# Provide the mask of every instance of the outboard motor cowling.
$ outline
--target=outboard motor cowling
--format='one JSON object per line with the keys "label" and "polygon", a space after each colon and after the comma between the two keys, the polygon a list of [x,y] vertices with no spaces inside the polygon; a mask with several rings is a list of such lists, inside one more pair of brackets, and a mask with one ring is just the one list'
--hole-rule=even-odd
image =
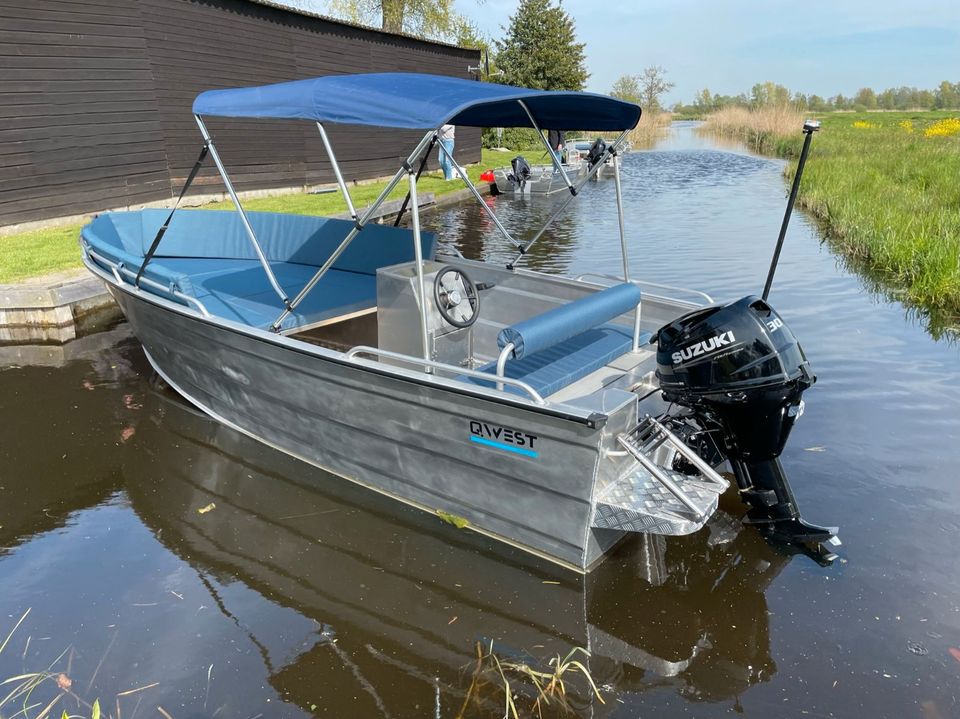
{"label": "outboard motor cowling", "polygon": [[592,144],[586,157],[586,161],[589,169],[591,169],[604,157],[607,147],[606,141],[602,138],[597,138]]}
{"label": "outboard motor cowling", "polygon": [[511,160],[512,174],[508,176],[508,179],[517,184],[522,189],[531,176],[532,170],[527,160],[522,156],[519,155]]}
{"label": "outboard motor cowling", "polygon": [[794,424],[803,412],[802,393],[816,381],[797,338],[767,302],[752,295],[728,304],[704,308],[690,313],[662,327],[657,334],[657,374],[664,399],[692,410],[699,425],[723,437],[721,449],[731,464],[743,499],[750,507],[745,522],[761,525],[767,533],[793,543],[808,545],[835,541],[836,530],[804,523],[779,458]]}

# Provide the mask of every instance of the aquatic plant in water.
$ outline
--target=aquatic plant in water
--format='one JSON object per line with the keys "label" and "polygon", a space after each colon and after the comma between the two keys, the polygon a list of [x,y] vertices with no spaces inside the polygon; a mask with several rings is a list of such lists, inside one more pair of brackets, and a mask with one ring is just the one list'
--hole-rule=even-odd
{"label": "aquatic plant in water", "polygon": [[[479,641],[476,646],[477,658],[472,675],[471,683],[457,717],[463,719],[471,705],[482,706],[490,700],[484,700],[483,693],[486,688],[503,694],[503,717],[517,719],[527,715],[542,718],[545,707],[553,707],[564,715],[573,711],[567,685],[576,675],[584,678],[592,693],[601,703],[605,702],[588,668],[578,657],[590,658],[590,653],[584,648],[574,647],[564,657],[557,653],[541,668],[522,661],[501,658],[495,651],[492,640],[487,648]],[[529,697],[529,712],[527,713],[521,700],[522,695]]]}
{"label": "aquatic plant in water", "polygon": [[[70,677],[73,654],[72,648],[68,646],[44,669],[12,676],[0,681],[0,719],[7,716],[4,712],[8,706],[16,709],[15,713],[9,715],[9,719],[21,716],[25,719],[49,719],[56,716],[54,709],[60,704],[71,700],[76,703],[76,708],[69,711],[61,707],[60,719],[99,719],[103,718],[121,719],[121,698],[137,695],[146,690],[158,686],[157,682],[118,693],[116,697],[116,718],[111,714],[104,714],[98,697],[91,703],[81,698],[73,689],[74,680]],[[7,648],[10,641],[30,613],[29,607],[0,644],[0,656]],[[156,711],[165,719],[172,719],[170,714],[158,706]],[[63,672],[55,668],[65,657],[68,658]],[[31,642],[29,636],[22,657],[26,657]],[[52,690],[53,697],[42,693],[41,689]],[[99,666],[87,686],[88,691],[96,676]],[[139,706],[143,696],[138,696],[134,714]],[[39,699],[37,695],[43,695],[43,700]]]}

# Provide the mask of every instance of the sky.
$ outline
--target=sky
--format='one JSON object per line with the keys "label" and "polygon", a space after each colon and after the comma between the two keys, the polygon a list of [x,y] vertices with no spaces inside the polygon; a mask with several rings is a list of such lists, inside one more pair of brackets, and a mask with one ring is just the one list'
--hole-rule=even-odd
{"label": "sky", "polygon": [[[696,92],[706,87],[719,94],[748,93],[754,83],[771,80],[796,91],[828,97],[840,93],[849,96],[862,87],[884,88],[905,85],[931,89],[945,79],[960,83],[960,0],[839,0],[812,3],[757,0],[628,0],[600,3],[595,0],[562,0],[562,5],[575,20],[578,37],[586,46],[589,91],[608,92],[619,75],[639,73],[646,66],[661,65],[675,86],[666,97],[666,104],[692,101]],[[456,7],[490,37],[500,37],[519,0],[455,0]]]}
{"label": "sky", "polygon": [[[878,90],[905,85],[931,90],[943,80],[960,83],[960,0],[830,0],[808,3],[778,0],[624,0],[601,3],[597,0],[558,0],[575,21],[578,38],[584,43],[589,74],[587,90],[606,93],[621,74],[637,74],[650,65],[662,65],[674,87],[664,98],[666,104],[689,103],[702,88],[724,95],[747,93],[756,82],[772,81],[787,86],[791,90],[828,97],[841,93],[849,97],[863,86]],[[454,0],[456,10],[473,21],[489,38],[500,38],[520,0]],[[329,13],[329,0],[279,0],[322,13]]]}

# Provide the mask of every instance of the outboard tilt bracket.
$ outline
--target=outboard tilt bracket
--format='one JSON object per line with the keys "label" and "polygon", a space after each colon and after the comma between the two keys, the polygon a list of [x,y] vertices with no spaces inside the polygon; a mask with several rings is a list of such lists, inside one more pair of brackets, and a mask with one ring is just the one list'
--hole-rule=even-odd
{"label": "outboard tilt bracket", "polygon": [[753,295],[730,303],[696,310],[662,327],[657,334],[657,374],[664,399],[687,410],[664,419],[714,465],[729,459],[742,498],[750,508],[744,521],[756,526],[773,539],[805,547],[820,559],[830,561],[835,557],[828,547],[838,546],[837,529],[817,526],[804,521],[779,459],[793,425],[803,412],[802,393],[817,381],[796,337],[767,302]]}

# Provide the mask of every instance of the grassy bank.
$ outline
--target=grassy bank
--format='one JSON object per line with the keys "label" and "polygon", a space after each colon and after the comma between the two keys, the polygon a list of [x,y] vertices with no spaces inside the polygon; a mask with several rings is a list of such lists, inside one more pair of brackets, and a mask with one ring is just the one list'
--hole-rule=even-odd
{"label": "grassy bank", "polygon": [[[40,275],[81,267],[77,238],[82,224],[71,224],[0,237],[0,283],[9,283]],[[338,192],[321,194],[298,193],[251,199],[243,201],[245,209],[255,211],[282,212],[294,214],[331,215],[345,212],[347,208],[342,196]],[[481,163],[467,167],[469,177],[475,183],[479,182],[479,174],[486,169],[509,164],[515,152],[499,152],[484,149]],[[433,193],[438,196],[464,188],[462,182],[446,182],[438,172],[424,173],[418,185],[420,193]],[[361,184],[351,188],[351,195],[357,208],[371,204],[387,184],[382,181]],[[203,209],[225,209],[234,207],[231,201],[204,204]],[[391,194],[391,198],[402,198],[407,190],[404,182]]]}
{"label": "grassy bank", "polygon": [[[814,139],[797,203],[822,221],[832,246],[908,302],[931,312],[939,321],[954,324],[960,319],[960,120],[956,112],[911,112],[834,113],[821,116],[822,130]],[[745,140],[759,151],[796,159],[802,143],[802,116],[792,111],[758,112],[725,110],[707,118],[702,130]],[[794,164],[787,170],[792,179]]]}

